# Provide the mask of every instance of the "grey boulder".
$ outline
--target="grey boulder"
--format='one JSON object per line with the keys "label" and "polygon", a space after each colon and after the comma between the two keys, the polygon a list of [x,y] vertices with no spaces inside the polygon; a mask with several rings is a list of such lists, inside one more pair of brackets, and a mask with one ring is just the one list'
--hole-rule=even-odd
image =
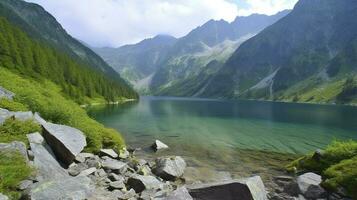
{"label": "grey boulder", "polygon": [[189,186],[189,192],[191,196],[195,199],[214,200],[218,199],[223,200],[267,200],[267,193],[264,186],[263,182],[259,176],[255,176],[250,178],[238,180],[226,181],[217,183],[209,184],[200,184]]}
{"label": "grey boulder", "polygon": [[54,199],[58,200],[63,199],[80,200],[87,199],[91,196],[95,188],[91,181],[88,177],[82,176],[76,177],[69,177],[65,178],[42,181],[33,185],[25,194],[25,199],[34,200],[45,200]]}
{"label": "grey boulder", "polygon": [[315,199],[324,197],[326,194],[326,192],[320,185],[322,181],[321,176],[317,174],[309,172],[310,173],[301,174],[303,175],[298,176],[297,181],[298,186],[301,193],[302,194],[307,198],[310,199]]}
{"label": "grey boulder", "polygon": [[35,167],[36,167],[38,172],[37,175],[37,179],[38,181],[68,177],[68,173],[62,167],[56,159],[51,149],[44,140],[40,133],[34,133],[32,134],[28,134],[27,137],[29,141],[32,152],[33,152],[34,160],[33,162]]}
{"label": "grey boulder", "polygon": [[65,164],[68,165],[72,163],[77,155],[82,151],[87,144],[86,139],[83,133],[79,130],[68,126],[55,124],[51,123],[47,123],[43,125],[44,131],[44,137],[53,150],[53,151],[58,159]]}
{"label": "grey boulder", "polygon": [[182,157],[178,156],[170,156],[168,157],[163,157],[156,159],[156,166],[154,170],[153,171],[156,175],[164,179],[165,180],[173,180],[182,176],[186,167],[186,163]]}
{"label": "grey boulder", "polygon": [[145,190],[156,189],[160,188],[162,184],[156,177],[152,176],[133,175],[133,176],[128,179],[127,184],[129,187],[135,190],[135,192],[139,193]]}
{"label": "grey boulder", "polygon": [[16,120],[25,121],[29,120],[33,120],[34,118],[34,114],[30,111],[26,112],[13,112],[13,115]]}
{"label": "grey boulder", "polygon": [[156,151],[163,150],[163,149],[167,149],[169,148],[168,145],[165,144],[159,140],[154,140],[156,141],[152,144],[152,148]]}

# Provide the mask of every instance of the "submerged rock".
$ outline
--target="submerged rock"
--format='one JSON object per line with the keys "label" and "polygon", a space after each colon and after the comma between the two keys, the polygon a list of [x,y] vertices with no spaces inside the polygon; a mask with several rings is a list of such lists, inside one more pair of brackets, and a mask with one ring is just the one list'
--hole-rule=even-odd
{"label": "submerged rock", "polygon": [[54,179],[40,182],[33,185],[25,194],[25,199],[34,200],[62,199],[70,199],[77,200],[88,199],[92,194],[95,188],[91,181],[88,177],[82,176],[76,177],[70,177],[58,179]]}
{"label": "submerged rock", "polygon": [[169,148],[168,145],[165,144],[159,140],[155,140],[154,145],[153,143],[152,147],[155,151],[164,150],[162,149],[167,149]]}
{"label": "submerged rock", "polygon": [[44,137],[53,150],[53,151],[58,159],[65,164],[68,165],[72,163],[77,155],[82,151],[87,144],[86,139],[83,133],[79,130],[68,126],[49,123],[43,124],[44,132]]}
{"label": "submerged rock", "polygon": [[191,196],[195,199],[216,200],[218,199],[223,200],[238,200],[236,199],[243,200],[267,200],[267,193],[264,186],[263,182],[259,176],[255,176],[250,178],[239,180],[226,181],[217,183],[209,184],[200,184],[194,185],[189,187],[189,192]]}
{"label": "submerged rock", "polygon": [[156,159],[156,166],[154,170],[153,171],[156,175],[164,179],[165,180],[173,180],[182,176],[186,167],[186,163],[182,157],[178,156],[170,156],[168,157],[164,157]]}

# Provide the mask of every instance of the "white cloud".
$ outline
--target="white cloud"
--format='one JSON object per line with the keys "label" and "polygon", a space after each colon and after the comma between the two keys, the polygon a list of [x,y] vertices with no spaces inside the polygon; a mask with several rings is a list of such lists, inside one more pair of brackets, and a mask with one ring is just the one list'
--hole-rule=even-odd
{"label": "white cloud", "polygon": [[[253,13],[260,13],[273,14],[289,6],[293,0],[75,0],[27,0],[41,5],[54,16],[71,35],[93,46],[109,46],[116,47],[124,44],[137,42],[146,38],[152,37],[158,34],[169,34],[178,37],[185,35],[191,30],[211,19],[232,21],[238,15],[247,15]],[[244,1],[249,7],[245,8],[241,8],[239,2],[233,1]]]}
{"label": "white cloud", "polygon": [[271,15],[283,10],[288,9],[292,9],[295,4],[296,4],[298,0],[237,0],[243,2],[246,4],[247,8],[243,8],[239,10],[238,14],[242,16],[251,15],[249,14],[255,13],[266,14]]}

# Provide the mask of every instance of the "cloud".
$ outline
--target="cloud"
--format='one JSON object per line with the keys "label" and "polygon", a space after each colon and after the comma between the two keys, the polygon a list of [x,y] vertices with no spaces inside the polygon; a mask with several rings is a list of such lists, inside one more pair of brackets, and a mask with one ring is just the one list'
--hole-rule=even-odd
{"label": "cloud", "polygon": [[292,9],[295,4],[296,4],[298,0],[237,0],[239,4],[244,5],[244,8],[239,9],[239,10],[238,14],[242,16],[251,15],[249,14],[255,13],[266,14],[271,15],[283,10],[288,9]]}
{"label": "cloud", "polygon": [[[152,37],[158,34],[168,34],[176,37],[180,37],[186,34],[191,30],[211,19],[231,21],[238,15],[247,15],[253,13],[261,13],[272,14],[290,5],[291,0],[75,0],[27,0],[41,5],[56,18],[71,35],[93,46],[106,46],[117,47],[124,44],[134,43],[146,38]],[[246,6],[241,6],[243,2]]]}

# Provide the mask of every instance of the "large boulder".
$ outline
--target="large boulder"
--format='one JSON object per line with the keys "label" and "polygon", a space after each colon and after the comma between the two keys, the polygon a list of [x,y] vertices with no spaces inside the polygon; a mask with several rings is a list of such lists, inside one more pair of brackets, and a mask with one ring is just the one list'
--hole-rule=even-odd
{"label": "large boulder", "polygon": [[83,133],[79,130],[68,126],[55,124],[46,122],[48,123],[43,124],[44,131],[43,135],[47,142],[51,147],[57,158],[62,162],[67,165],[71,164],[74,160],[77,155],[82,151],[87,144],[86,139]]}
{"label": "large boulder", "polygon": [[91,197],[95,188],[94,184],[91,181],[91,179],[85,176],[79,176],[77,177],[70,177],[58,179],[54,179],[40,182],[33,185],[24,195],[24,199],[33,200],[45,200],[54,199],[58,200],[63,199],[80,200],[87,199]]}
{"label": "large boulder", "polygon": [[169,148],[168,145],[165,144],[159,140],[154,140],[156,141],[152,144],[152,148],[156,151],[163,150],[163,149],[167,149]]}
{"label": "large boulder", "polygon": [[20,153],[24,158],[27,162],[28,160],[26,145],[22,142],[16,141],[14,141],[10,143],[0,143],[0,152],[5,151],[16,151]]}
{"label": "large boulder", "polygon": [[164,198],[164,200],[193,200],[193,199],[189,193],[186,187],[181,187],[177,189],[171,193],[171,194]]}
{"label": "large boulder", "polygon": [[263,182],[259,176],[255,176],[250,178],[238,180],[226,181],[217,183],[209,184],[198,184],[189,186],[189,192],[191,196],[195,199],[202,200],[218,200],[216,199],[225,200],[267,200],[267,193],[264,186]]}
{"label": "large boulder", "polygon": [[182,157],[178,156],[170,156],[168,157],[163,157],[156,159],[156,166],[154,170],[153,171],[156,175],[164,179],[165,180],[173,180],[182,176],[186,167],[186,163]]}
{"label": "large boulder", "polygon": [[16,94],[0,86],[0,99],[3,98],[7,99],[12,100],[15,95]]}
{"label": "large boulder", "polygon": [[156,177],[152,176],[133,175],[133,176],[128,179],[127,184],[129,187],[130,188],[134,189],[137,193],[139,193],[145,190],[156,189],[160,188],[162,184]]}
{"label": "large boulder", "polygon": [[31,134],[28,134],[27,137],[29,141],[31,149],[33,153],[34,159],[34,165],[37,169],[37,181],[56,179],[64,178],[69,176],[65,169],[62,168],[62,167],[56,159],[51,149],[44,140],[40,133],[35,133]]}
{"label": "large boulder", "polygon": [[310,199],[316,199],[324,197],[326,194],[326,192],[320,185],[322,181],[321,176],[317,174],[309,172],[301,175],[297,177],[297,183],[301,193],[302,194],[307,198]]}

